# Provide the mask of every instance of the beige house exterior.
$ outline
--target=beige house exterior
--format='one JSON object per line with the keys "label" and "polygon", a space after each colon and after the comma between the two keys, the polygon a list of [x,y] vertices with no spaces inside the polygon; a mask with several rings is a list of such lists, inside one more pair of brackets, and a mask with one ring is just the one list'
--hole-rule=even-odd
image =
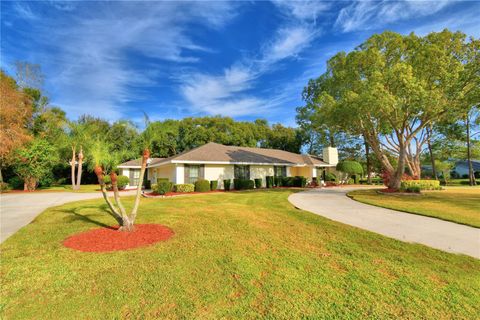
{"label": "beige house exterior", "polygon": [[[149,159],[146,176],[153,185],[160,178],[165,178],[175,184],[193,183],[199,179],[214,180],[218,181],[218,188],[223,190],[223,180],[239,178],[246,179],[262,179],[262,187],[266,187],[266,176],[303,176],[310,182],[314,177],[321,181],[325,171],[333,170],[338,162],[338,154],[336,148],[328,148],[323,151],[323,158],[311,155],[293,153],[281,150],[273,149],[227,146],[212,142],[169,158],[155,158]],[[121,174],[129,177],[133,188],[138,180],[140,169],[140,160],[133,160],[120,165]]]}

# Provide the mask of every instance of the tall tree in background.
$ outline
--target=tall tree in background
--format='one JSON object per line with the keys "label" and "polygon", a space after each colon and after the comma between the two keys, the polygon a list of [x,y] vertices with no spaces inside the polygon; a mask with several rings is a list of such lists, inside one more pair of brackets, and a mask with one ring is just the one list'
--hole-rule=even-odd
{"label": "tall tree in background", "polygon": [[[468,47],[473,40],[468,42],[464,34],[445,31],[438,33],[432,33],[424,37],[419,37],[413,34],[404,36],[391,32],[386,32],[373,36],[351,53],[339,53],[328,61],[327,72],[320,77],[328,89],[315,93],[316,105],[325,116],[326,122],[333,126],[340,126],[343,130],[352,134],[363,135],[385,171],[392,175],[389,187],[398,190],[406,165],[415,176],[420,174],[419,155],[426,141],[425,127],[445,118],[458,116],[461,110],[458,100],[461,93],[457,85],[464,74],[466,68],[464,60]],[[388,152],[396,155],[396,164],[389,161]],[[471,84],[471,78],[465,82]]]}
{"label": "tall tree in background", "polygon": [[31,103],[30,98],[19,89],[14,79],[5,74],[3,71],[0,71],[0,142],[0,182],[3,182],[2,169],[13,161],[12,156],[14,150],[19,148],[26,143],[31,140],[31,136],[27,129],[27,125],[32,115]]}
{"label": "tall tree in background", "polygon": [[15,153],[16,160],[14,165],[16,174],[24,181],[24,190],[32,191],[36,189],[38,183],[41,178],[49,174],[54,164],[58,160],[55,147],[53,146],[44,139],[36,138],[21,148],[16,150]]}

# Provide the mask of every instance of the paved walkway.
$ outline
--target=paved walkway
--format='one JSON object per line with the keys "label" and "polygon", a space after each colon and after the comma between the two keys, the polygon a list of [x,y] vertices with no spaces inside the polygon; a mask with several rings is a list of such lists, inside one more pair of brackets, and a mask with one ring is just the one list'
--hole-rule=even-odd
{"label": "paved walkway", "polygon": [[[9,193],[0,195],[0,243],[2,242],[24,226],[28,224],[39,214],[48,208],[53,206],[57,206],[69,202],[89,199],[102,198],[101,192],[89,193],[57,192],[36,192],[34,193]],[[120,193],[122,196],[135,194],[135,190]]]}
{"label": "paved walkway", "polygon": [[288,199],[295,207],[326,217],[330,219],[377,233],[406,242],[415,242],[448,252],[465,254],[480,259],[480,229],[428,217],[372,206],[355,201],[347,197],[346,193],[359,187],[349,188],[333,188],[315,189],[290,195]]}

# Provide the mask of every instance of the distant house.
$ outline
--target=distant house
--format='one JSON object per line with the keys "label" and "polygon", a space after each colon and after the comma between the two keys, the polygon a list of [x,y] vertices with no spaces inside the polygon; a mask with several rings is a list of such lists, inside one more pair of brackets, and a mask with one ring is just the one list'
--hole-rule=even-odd
{"label": "distant house", "polygon": [[[462,160],[456,160],[454,166],[451,171],[451,176],[454,178],[467,178],[469,173],[469,168],[468,161]],[[472,164],[473,170],[476,176],[480,175],[480,160],[472,160]],[[424,175],[432,175],[432,166],[430,165],[422,165],[422,170]]]}
{"label": "distant house", "polygon": [[[464,177],[468,177],[469,172],[469,168],[468,161],[455,161],[455,166],[452,171],[452,175],[455,175],[461,178]],[[480,174],[480,160],[472,160],[472,163],[473,171]]]}
{"label": "distant house", "polygon": [[[337,148],[326,148],[323,152],[323,158],[314,155],[300,154],[274,149],[228,146],[211,142],[204,145],[168,158],[150,158],[147,168],[146,177],[152,184],[157,182],[157,178],[166,178],[175,184],[192,183],[199,179],[217,180],[219,188],[223,190],[223,180],[236,178],[245,179],[262,179],[262,186],[266,184],[265,176],[304,176],[310,181],[318,176],[321,180],[325,170],[333,170],[338,162]],[[132,187],[138,183],[141,161],[137,159],[126,162],[119,166],[120,174],[128,176]]]}

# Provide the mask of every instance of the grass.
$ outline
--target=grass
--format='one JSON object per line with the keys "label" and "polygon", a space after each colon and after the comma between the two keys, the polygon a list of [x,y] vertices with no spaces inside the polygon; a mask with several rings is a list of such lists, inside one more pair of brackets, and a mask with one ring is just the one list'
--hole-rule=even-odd
{"label": "grass", "polygon": [[471,226],[476,227],[480,227],[480,188],[476,187],[449,187],[445,190],[437,191],[424,191],[422,196],[393,195],[391,194],[380,194],[374,190],[359,190],[353,191],[348,194],[351,198],[360,202],[387,208],[441,219]]}
{"label": "grass", "polygon": [[[256,318],[279,319],[313,318],[318,319],[399,318],[474,319],[480,311],[480,261],[470,257],[446,253],[420,245],[401,242],[328,220],[322,217],[295,209],[287,200],[290,190],[224,193],[159,199],[142,199],[138,223],[161,223],[170,227],[177,233],[169,241],[144,248],[112,253],[83,253],[62,247],[62,241],[71,234],[114,223],[104,212],[105,206],[101,200],[82,201],[49,209],[1,245],[1,318],[8,319],[64,319],[80,317],[90,319],[252,319]],[[128,207],[132,206],[132,198],[124,198]]]}

